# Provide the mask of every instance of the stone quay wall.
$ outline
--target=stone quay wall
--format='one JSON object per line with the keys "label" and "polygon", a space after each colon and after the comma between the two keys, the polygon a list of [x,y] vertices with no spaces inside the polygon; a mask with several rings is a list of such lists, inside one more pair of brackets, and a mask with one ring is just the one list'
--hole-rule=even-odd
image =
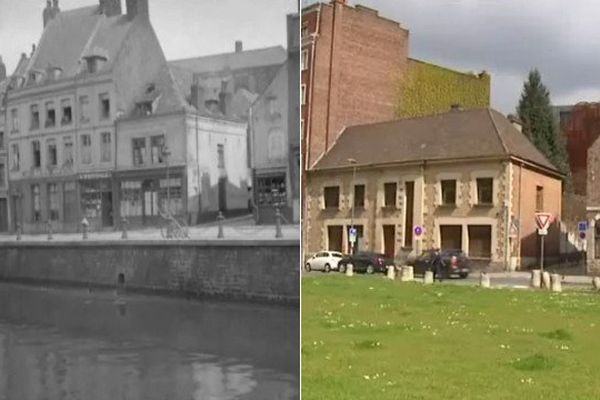
{"label": "stone quay wall", "polygon": [[221,297],[230,299],[253,300],[283,303],[299,304],[299,245],[298,240],[221,241],[117,241],[45,242],[0,242],[0,280],[27,283],[98,287],[192,297]]}

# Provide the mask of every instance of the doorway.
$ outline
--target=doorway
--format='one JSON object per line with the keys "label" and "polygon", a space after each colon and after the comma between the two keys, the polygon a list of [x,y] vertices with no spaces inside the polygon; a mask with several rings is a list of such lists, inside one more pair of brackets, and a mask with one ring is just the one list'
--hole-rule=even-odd
{"label": "doorway", "polygon": [[343,236],[343,227],[340,225],[333,225],[327,227],[328,239],[328,249],[326,250],[333,251],[342,252]]}
{"label": "doorway", "polygon": [[107,227],[113,226],[114,220],[113,215],[112,192],[102,192],[101,205],[102,203],[102,226]]}
{"label": "doorway", "polygon": [[395,257],[395,225],[383,225],[383,232],[384,252],[385,256],[390,257]]}
{"label": "doorway", "polygon": [[4,232],[8,231],[8,208],[7,199],[1,197],[0,202],[0,232]]}

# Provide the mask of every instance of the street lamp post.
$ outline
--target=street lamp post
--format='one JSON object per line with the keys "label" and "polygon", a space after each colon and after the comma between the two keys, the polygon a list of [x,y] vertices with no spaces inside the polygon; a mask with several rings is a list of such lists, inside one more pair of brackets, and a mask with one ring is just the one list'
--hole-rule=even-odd
{"label": "street lamp post", "polygon": [[[356,166],[357,162],[354,158],[349,158],[348,161],[352,166],[353,164],[353,172],[351,188],[350,189],[352,194],[352,198],[351,221],[351,229],[353,232],[354,228],[354,223],[355,205],[356,201],[355,194],[356,196],[355,190],[355,186]],[[355,241],[351,243],[351,254],[354,254],[355,245]]]}

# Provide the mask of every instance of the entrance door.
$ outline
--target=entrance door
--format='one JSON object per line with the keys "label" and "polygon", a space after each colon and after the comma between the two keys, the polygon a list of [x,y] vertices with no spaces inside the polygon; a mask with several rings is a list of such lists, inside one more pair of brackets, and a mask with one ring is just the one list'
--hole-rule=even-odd
{"label": "entrance door", "polygon": [[227,210],[227,204],[226,200],[227,192],[227,177],[223,177],[219,179],[218,188],[218,197],[219,211],[223,212]]}
{"label": "entrance door", "polygon": [[102,192],[102,223],[104,227],[113,226],[113,211],[112,196],[112,192]]}
{"label": "entrance door", "polygon": [[343,236],[343,226],[337,225],[335,226],[328,226],[328,250],[333,251],[342,252]]}
{"label": "entrance door", "polygon": [[384,254],[388,257],[395,257],[395,225],[383,225],[384,247]]}
{"label": "entrance door", "polygon": [[8,208],[7,199],[3,198],[4,199],[0,199],[0,232],[6,232],[8,229]]}

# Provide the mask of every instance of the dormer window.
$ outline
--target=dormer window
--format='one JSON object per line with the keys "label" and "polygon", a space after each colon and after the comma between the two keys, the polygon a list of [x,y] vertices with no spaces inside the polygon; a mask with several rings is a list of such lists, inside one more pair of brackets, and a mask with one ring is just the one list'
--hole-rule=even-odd
{"label": "dormer window", "polygon": [[44,73],[38,70],[34,70],[29,72],[29,84],[33,85],[42,83],[44,77]]}
{"label": "dormer window", "polygon": [[141,116],[145,116],[152,115],[153,111],[152,102],[148,101],[144,102],[140,102],[136,103],[136,115]]}
{"label": "dormer window", "polygon": [[104,65],[108,59],[107,55],[105,51],[99,48],[94,48],[87,56],[83,56],[86,63],[86,69],[88,73],[95,73],[99,71]]}
{"label": "dormer window", "polygon": [[48,70],[48,75],[51,80],[57,80],[62,76],[63,70],[59,67],[49,67]]}

